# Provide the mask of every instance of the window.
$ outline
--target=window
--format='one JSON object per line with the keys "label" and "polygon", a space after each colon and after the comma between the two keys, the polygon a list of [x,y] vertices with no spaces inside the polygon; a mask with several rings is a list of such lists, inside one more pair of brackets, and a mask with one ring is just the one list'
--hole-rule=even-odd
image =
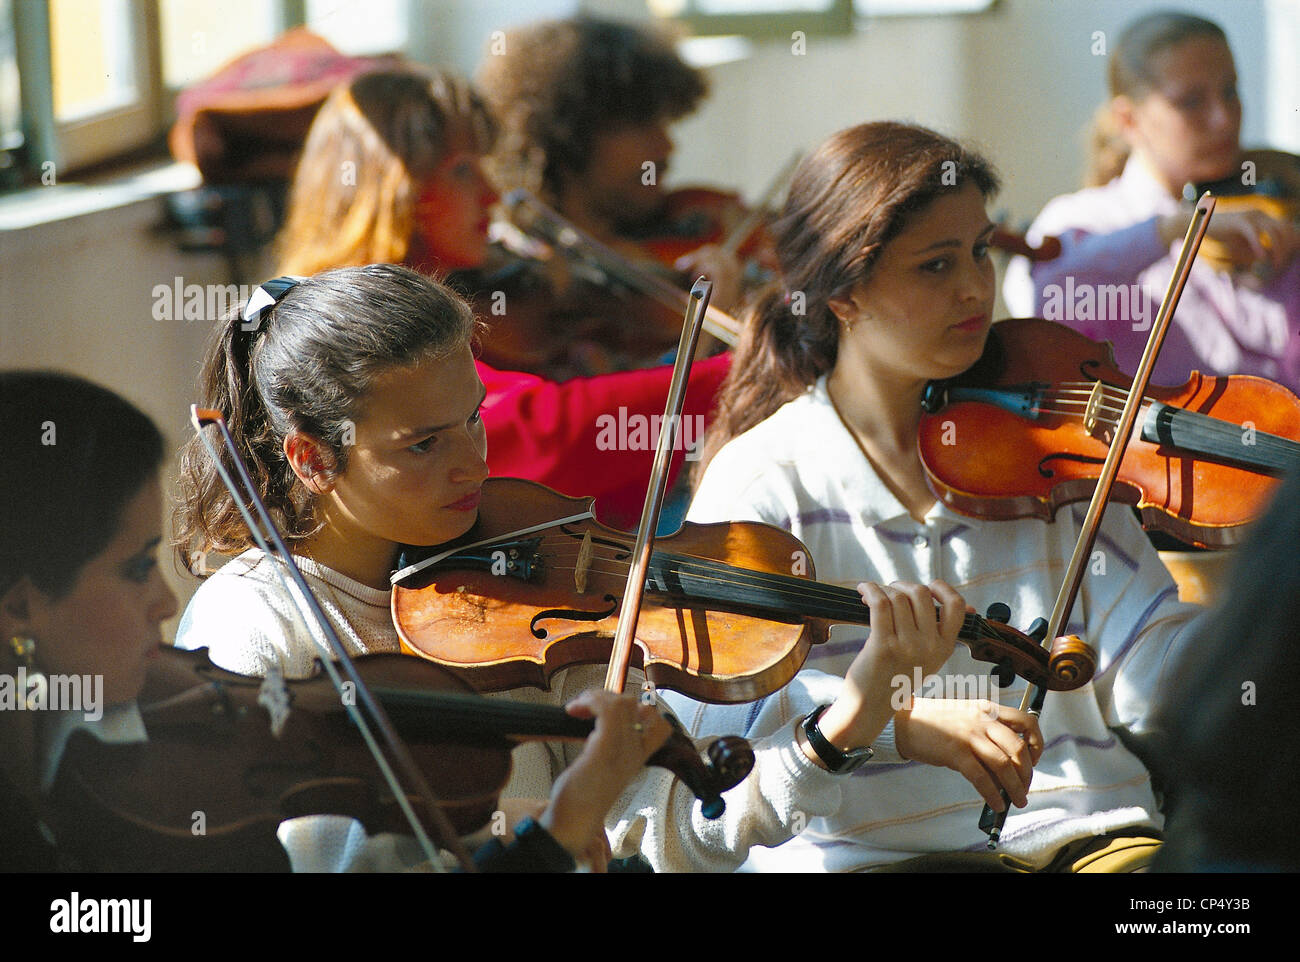
{"label": "window", "polygon": [[996,0],[646,0],[650,12],[657,17],[678,19],[688,24],[696,34],[740,34],[750,37],[788,36],[795,31],[826,34],[850,33],[856,21],[876,16],[968,13],[988,9]]}

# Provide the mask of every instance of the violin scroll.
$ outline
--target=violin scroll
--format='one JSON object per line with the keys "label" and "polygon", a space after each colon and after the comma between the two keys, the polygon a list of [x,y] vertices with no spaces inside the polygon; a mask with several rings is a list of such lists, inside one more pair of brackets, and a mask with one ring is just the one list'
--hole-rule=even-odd
{"label": "violin scroll", "polygon": [[724,736],[713,741],[707,748],[708,763],[704,762],[678,721],[670,716],[666,716],[674,730],[667,743],[651,756],[647,763],[670,770],[683,781],[701,803],[701,811],[705,818],[716,819],[725,811],[725,803],[720,795],[741,782],[751,772],[755,760],[752,748],[746,740],[738,736]]}
{"label": "violin scroll", "polygon": [[1095,650],[1076,635],[1064,635],[1054,639],[1049,656],[1049,670],[1060,686],[1054,690],[1071,691],[1087,683],[1095,674],[1097,657]]}

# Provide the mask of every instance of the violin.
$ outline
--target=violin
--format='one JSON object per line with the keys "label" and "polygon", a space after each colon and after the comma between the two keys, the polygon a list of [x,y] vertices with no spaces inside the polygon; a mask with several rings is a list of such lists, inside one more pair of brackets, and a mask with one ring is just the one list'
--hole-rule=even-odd
{"label": "violin", "polygon": [[[1061,504],[1090,498],[1131,379],[1116,367],[1110,344],[1095,342],[1067,327],[1041,319],[1015,319],[994,324],[983,358],[968,372],[952,380],[927,386],[918,447],[933,491],[946,504],[963,514],[996,519],[1038,517],[1050,521]],[[1279,476],[1300,464],[1300,400],[1283,386],[1252,376],[1208,376],[1194,371],[1183,386],[1148,388],[1137,432],[1122,460],[1113,498],[1139,507],[1146,525],[1201,547],[1227,547],[1243,539],[1245,525],[1261,515],[1276,490]]]}
{"label": "violin", "polygon": [[992,233],[989,242],[991,246],[1013,255],[1023,256],[1035,263],[1054,259],[1061,254],[1062,246],[1058,237],[1045,237],[1038,246],[1030,245],[1026,235],[1013,232],[1001,227],[996,227]]}
{"label": "violin", "polygon": [[[263,679],[245,677],[213,666],[205,650],[185,651],[161,645],[138,703],[148,734],[148,741],[109,745],[83,729],[69,739],[51,801],[51,817],[58,839],[92,867],[119,870],[288,870],[275,830],[285,818],[334,813],[358,819],[369,832],[409,831],[403,814],[332,684],[322,676],[285,683],[289,712],[278,732],[265,705]],[[433,788],[438,804],[458,834],[465,835],[489,823],[510,773],[510,753],[516,741],[528,739],[584,740],[595,721],[572,717],[561,708],[484,698],[454,674],[424,660],[382,653],[354,659],[365,683],[377,696]],[[648,762],[671,769],[701,797],[706,815],[721,813],[721,794],[747,775],[754,756],[741,738],[721,739],[712,763],[706,765],[680,729]],[[423,817],[421,796],[413,793],[405,800]]]}
{"label": "violin", "polygon": [[[507,194],[501,202],[515,226],[526,235],[542,242],[552,251],[561,254],[573,270],[589,278],[592,282],[621,292],[641,295],[668,311],[664,320],[656,326],[656,337],[663,337],[670,346],[677,344],[681,329],[680,317],[687,304],[689,295],[682,285],[683,278],[679,275],[664,276],[664,271],[646,270],[613,248],[595,239],[526,191],[519,188]],[[705,314],[705,330],[726,344],[733,345],[739,338],[740,324],[735,318],[715,307],[709,307]]]}
{"label": "violin", "polygon": [[630,231],[624,231],[621,236],[634,244],[644,255],[663,268],[672,269],[679,258],[707,244],[721,245],[747,261],[752,260],[770,273],[776,265],[774,240],[768,230],[762,210],[752,211],[744,205],[739,194],[705,187],[685,187],[669,192],[659,216],[651,223]]}
{"label": "violin", "polygon": [[[1278,221],[1300,227],[1300,157],[1278,150],[1254,150],[1243,152],[1240,163],[1241,169],[1228,177],[1209,183],[1185,185],[1184,196],[1192,200],[1208,189],[1216,196],[1217,209],[1221,211],[1259,211]],[[1207,237],[1202,244],[1201,259],[1225,273],[1256,269],[1255,257],[1231,248],[1213,237]],[[1268,238],[1262,238],[1267,247]]]}
{"label": "violin", "polygon": [[[573,664],[607,662],[632,552],[631,537],[593,520],[590,499],[567,498],[537,483],[515,479],[488,479],[482,487],[478,522],[464,537],[395,573],[391,612],[404,649],[451,668],[484,690],[503,690],[529,685],[545,689],[555,671]],[[677,534],[657,540],[649,565],[632,662],[653,683],[711,703],[757,701],[793,679],[813,645],[826,640],[831,624],[869,624],[869,611],[855,590],[816,582],[809,551],[795,536],[756,521],[725,524],[685,524]],[[1014,673],[1053,690],[1070,690],[1086,683],[1095,671],[1095,653],[1078,639],[1056,638],[1050,652],[1029,636],[997,622],[968,613],[959,638],[979,660],[993,663],[1007,685]]]}
{"label": "violin", "polygon": [[490,332],[480,340],[478,357],[497,369],[530,372],[556,382],[642,367],[658,361],[671,346],[659,329],[659,305],[653,305],[653,319],[643,316],[646,305],[638,300],[630,303],[623,292],[581,272],[567,271],[562,261],[541,256],[515,244],[495,242],[490,246],[488,262],[481,268],[453,273],[446,282],[471,302],[476,314],[486,320]]}

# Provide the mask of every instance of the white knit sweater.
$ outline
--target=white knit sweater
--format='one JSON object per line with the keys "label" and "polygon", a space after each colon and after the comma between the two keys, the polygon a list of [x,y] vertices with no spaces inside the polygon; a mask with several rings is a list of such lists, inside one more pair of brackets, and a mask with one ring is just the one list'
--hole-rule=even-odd
{"label": "white knit sweater", "polygon": [[[876,741],[876,758],[850,776],[831,776],[807,762],[794,742],[795,721],[837,693],[844,674],[869,632],[863,627],[837,626],[790,686],[758,703],[731,707],[704,705],[670,694],[665,697],[693,735],[741,733],[753,740],[759,762],[750,779],[727,796],[728,810],[721,823],[705,824],[664,779],[642,781],[622,824],[638,811],[650,820],[645,849],[659,870],[732,869],[750,854],[750,868],[781,871],[853,871],[931,852],[982,851],[986,839],[976,826],[983,802],[972,786],[955,771],[901,760],[892,747],[892,726]],[[996,600],[1010,605],[1015,626],[1049,614],[1084,511],[1066,507],[1051,525],[1040,521],[984,522],[956,515],[938,503],[919,524],[881,482],[830,404],[823,381],[717,453],[689,512],[690,521],[759,520],[789,530],[809,548],[820,581],[847,587],[862,581],[948,581],[980,612]],[[1146,769],[1120,738],[1143,735],[1151,695],[1167,675],[1198,609],[1178,602],[1175,586],[1129,511],[1119,505],[1109,509],[1068,631],[1083,636],[1100,654],[1094,681],[1073,693],[1049,693],[1041,723],[1046,748],[1035,771],[1028,808],[1012,810],[1003,835],[1003,851],[1040,866],[1069,841],[1125,827],[1162,825]],[[961,644],[938,675],[951,683],[988,674]],[[1017,707],[1025,684],[1019,680],[997,700]]]}

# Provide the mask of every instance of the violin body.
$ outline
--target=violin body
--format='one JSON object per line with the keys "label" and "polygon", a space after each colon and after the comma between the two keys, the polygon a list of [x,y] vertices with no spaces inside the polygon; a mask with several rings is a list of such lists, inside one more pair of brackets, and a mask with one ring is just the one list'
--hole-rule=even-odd
{"label": "violin body", "polygon": [[[460,564],[435,567],[393,588],[393,616],[404,648],[456,671],[484,691],[498,691],[527,685],[546,689],[554,673],[567,665],[608,662],[632,549],[625,534],[589,518],[544,531],[548,552],[527,578],[513,576],[508,567],[520,561],[521,548],[505,546],[489,550],[477,569]],[[646,601],[641,610],[633,662],[657,686],[696,693],[704,701],[749,702],[776,690],[794,677],[812,644],[825,638],[825,627],[807,626],[792,614],[786,622]],[[667,551],[747,558],[753,568],[785,575],[802,567],[811,579],[813,566],[803,545],[794,537],[762,524],[687,525],[678,534],[655,543]],[[590,513],[591,499],[568,498],[531,481],[492,478],[483,484],[478,522],[462,540],[467,544],[564,517]],[[580,588],[574,571],[585,536],[589,535],[597,556]]]}
{"label": "violin body", "polygon": [[[1242,153],[1241,168],[1230,176],[1214,183],[1195,185],[1191,188],[1196,196],[1209,189],[1216,197],[1216,210],[1222,212],[1255,210],[1293,226],[1300,225],[1300,157],[1278,150],[1255,150]],[[1202,242],[1199,258],[1219,270],[1229,272],[1250,270],[1255,266],[1254,258],[1233,250],[1217,239],[1207,236]],[[1250,173],[1249,183],[1243,183],[1247,169]]]}
{"label": "violin body", "polygon": [[[48,809],[59,842],[87,869],[121,871],[282,871],[290,866],[275,833],[281,820],[311,815],[341,815],[359,820],[369,832],[410,833],[405,816],[331,681],[324,675],[284,683],[289,711],[278,734],[262,701],[263,681],[214,667],[203,649],[190,652],[162,645],[138,702],[149,738],[144,742],[109,744],[82,730],[70,737]],[[562,708],[483,698],[461,678],[425,660],[398,654],[372,654],[354,659],[359,676],[389,716],[454,831],[466,836],[490,822],[511,771],[511,752],[518,741],[532,739],[583,741],[593,729],[594,721],[568,715]],[[698,796],[706,817],[715,818],[725,809],[720,795],[743,779],[753,767],[753,752],[743,739],[727,736],[710,745],[707,763],[679,728],[647,763],[671,770]],[[426,824],[424,800],[411,790],[405,799]]]}
{"label": "violin body", "polygon": [[[162,645],[138,702],[149,740],[109,745],[83,729],[70,737],[50,805],[57,838],[91,868],[141,871],[288,870],[287,858],[275,835],[280,821],[305,815],[332,814],[356,818],[370,831],[411,831],[328,677],[288,682],[289,715],[280,734],[273,734],[267,709],[258,702],[263,680],[238,675],[213,666],[205,649],[190,652]],[[509,774],[512,743],[501,736],[443,730],[408,719],[395,722],[457,832],[468,834],[490,821]],[[358,659],[363,680],[373,688],[432,690],[470,695],[469,685],[432,665],[398,655],[372,655]],[[424,806],[417,793],[407,796],[418,813]]]}
{"label": "violin body", "polygon": [[488,327],[479,348],[479,358],[495,368],[533,373],[557,382],[653,365],[675,346],[679,331],[673,331],[667,319],[673,315],[656,303],[571,268],[565,258],[539,256],[502,245],[493,245],[489,262],[483,269],[454,274],[448,281],[465,295]]}
{"label": "violin body", "polygon": [[[685,187],[668,192],[661,214],[650,223],[624,234],[625,239],[633,243],[649,258],[666,268],[672,268],[679,258],[707,244],[723,244],[734,230],[741,229],[750,215],[739,194],[705,187]],[[760,219],[746,236],[738,239],[734,250],[743,259],[753,259],[769,271],[775,268],[775,245],[764,218]]]}
{"label": "violin body", "polygon": [[[608,663],[632,553],[630,537],[590,518],[591,499],[571,499],[530,481],[493,478],[482,485],[479,521],[460,541],[438,549],[425,568],[399,580],[392,592],[393,617],[405,649],[452,669],[485,690],[501,690],[528,685],[545,688],[556,671],[573,664]],[[769,695],[793,679],[813,645],[825,641],[833,624],[868,624],[869,611],[855,590],[817,583],[811,555],[799,540],[781,529],[754,521],[702,525],[687,523],[676,535],[655,540],[631,661],[653,683],[711,703],[745,703]],[[1052,690],[1070,690],[1088,682],[1095,669],[1095,653],[1076,638],[1054,639],[1050,653],[1027,635],[970,614],[960,638],[976,658],[997,665],[1005,685],[1014,673]]]}
{"label": "violin body", "polygon": [[[1107,452],[1112,427],[1132,380],[1116,368],[1110,345],[1093,341],[1064,326],[1037,319],[1017,319],[995,324],[982,362],[944,388],[952,402],[922,417],[918,444],[931,486],[943,503],[964,514],[995,519],[1035,517],[1050,521],[1061,505],[1090,498]],[[1121,463],[1112,498],[1138,507],[1146,524],[1201,547],[1228,547],[1244,537],[1244,526],[1262,514],[1278,484],[1275,476],[1300,457],[1300,399],[1280,385],[1250,376],[1212,377],[1195,372],[1179,387],[1149,387],[1147,398],[1166,407],[1147,406]],[[1018,412],[981,400],[960,400],[965,390],[1001,389],[1024,408]],[[1176,427],[1188,417],[1196,438],[1166,427],[1171,416]]]}

